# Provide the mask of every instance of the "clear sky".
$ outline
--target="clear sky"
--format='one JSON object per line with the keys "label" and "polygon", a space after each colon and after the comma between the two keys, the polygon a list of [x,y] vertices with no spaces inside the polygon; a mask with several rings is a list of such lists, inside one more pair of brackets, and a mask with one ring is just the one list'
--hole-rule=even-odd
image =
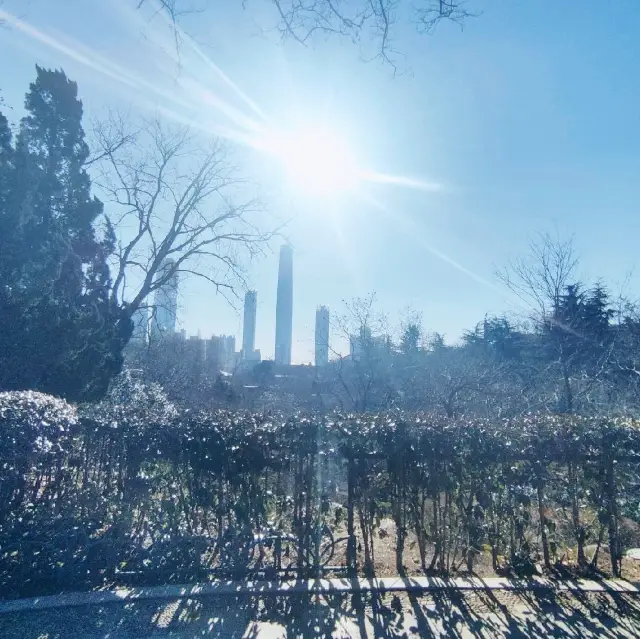
{"label": "clear sky", "polygon": [[[631,271],[627,293],[640,293],[635,268],[640,237],[640,84],[640,4],[637,0],[540,2],[529,0],[487,0],[474,4],[483,14],[467,23],[465,30],[443,23],[433,36],[420,36],[407,24],[395,32],[401,75],[377,62],[364,63],[357,46],[320,38],[307,49],[292,41],[280,46],[276,34],[261,34],[261,27],[273,26],[277,18],[267,0],[249,0],[245,12],[238,1],[211,3],[212,8],[183,22],[207,56],[275,123],[324,121],[345,138],[364,168],[423,180],[440,188],[427,190],[387,185],[369,186],[362,193],[334,203],[296,193],[275,174],[264,157],[252,150],[239,150],[247,171],[264,189],[269,207],[278,218],[291,220],[285,230],[294,247],[294,361],[311,361],[315,307],[321,303],[338,310],[343,300],[376,292],[381,310],[390,314],[393,323],[407,306],[422,313],[426,329],[442,332],[451,343],[486,314],[513,310],[513,300],[496,282],[493,269],[524,250],[533,231],[556,230],[562,235],[575,233],[584,279],[604,278],[615,292]],[[14,120],[19,118],[24,93],[35,74],[34,63],[63,69],[78,83],[88,117],[100,117],[108,106],[131,107],[133,115],[171,106],[175,114],[176,66],[170,60],[171,45],[157,20],[150,25],[131,9],[132,0],[97,3],[84,0],[5,0],[3,7],[52,39],[46,43],[14,27],[0,31],[0,88]],[[189,333],[235,333],[240,341],[241,316],[202,282],[191,280],[182,285],[179,320]],[[272,251],[248,266],[249,282],[258,292],[257,346],[266,357],[273,356],[278,241]],[[182,74],[247,117],[256,116],[247,102],[206,63],[187,50]],[[229,125],[229,117],[210,101],[184,113],[184,118],[205,118],[213,126]]]}

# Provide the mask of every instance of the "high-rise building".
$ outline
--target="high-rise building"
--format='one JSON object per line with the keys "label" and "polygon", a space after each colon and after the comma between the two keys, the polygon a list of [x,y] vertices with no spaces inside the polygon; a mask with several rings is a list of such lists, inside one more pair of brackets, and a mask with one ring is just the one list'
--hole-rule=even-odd
{"label": "high-rise building", "polygon": [[133,332],[131,338],[132,341],[139,344],[145,343],[148,338],[149,311],[148,307],[141,307],[134,312],[131,319],[134,325]]}
{"label": "high-rise building", "polygon": [[328,364],[329,358],[329,309],[325,306],[321,306],[316,309],[315,330],[315,365],[318,367]]}
{"label": "high-rise building", "polygon": [[168,277],[169,273],[175,268],[175,261],[171,259],[165,259],[161,265],[156,276],[156,281],[162,282],[155,295],[155,315],[152,319],[152,332],[154,336],[160,336],[175,332],[176,328],[178,285],[178,273],[174,272]]}
{"label": "high-rise building", "polygon": [[186,366],[186,370],[188,370],[197,377],[203,373],[206,356],[206,341],[198,335],[196,336],[190,336],[184,343],[184,363]]}
{"label": "high-rise building", "polygon": [[388,337],[384,335],[373,335],[370,327],[364,325],[360,327],[357,333],[350,336],[350,355],[353,360],[357,360],[374,355],[378,358],[388,356],[390,352],[390,343]]}
{"label": "high-rise building", "polygon": [[275,358],[275,363],[279,365],[291,365],[292,338],[293,294],[293,253],[291,245],[282,245],[280,251],[277,292],[276,315]]}
{"label": "high-rise building", "polygon": [[235,337],[223,335],[219,336],[214,335],[206,343],[206,366],[211,370],[217,369],[227,372],[233,372],[236,368],[237,362],[235,348]]}
{"label": "high-rise building", "polygon": [[242,358],[245,360],[254,360],[257,305],[257,295],[256,291],[247,291],[245,295],[244,304],[243,336],[242,343]]}
{"label": "high-rise building", "polygon": [[238,358],[236,351],[236,340],[235,336],[226,336],[222,336],[224,359],[225,364],[223,369],[229,372],[233,372],[235,369],[237,364]]}

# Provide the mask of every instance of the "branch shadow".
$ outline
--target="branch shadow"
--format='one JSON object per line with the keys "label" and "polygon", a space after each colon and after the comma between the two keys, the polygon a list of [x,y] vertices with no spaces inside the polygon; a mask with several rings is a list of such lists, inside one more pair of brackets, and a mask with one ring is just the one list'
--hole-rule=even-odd
{"label": "branch shadow", "polygon": [[560,592],[538,588],[534,590],[496,591],[487,589],[471,591],[443,590],[429,592],[411,591],[412,579],[406,579],[407,591],[322,594],[316,593],[275,594],[267,587],[249,595],[240,593],[159,601],[132,600],[119,603],[72,607],[0,615],[0,637],[31,639],[44,636],[59,639],[162,636],[209,637],[231,639],[269,637],[332,637],[338,639],[374,637],[397,639],[416,637],[519,637],[530,638],[571,636],[610,639],[621,636],[640,636],[640,602],[634,594],[608,593]]}

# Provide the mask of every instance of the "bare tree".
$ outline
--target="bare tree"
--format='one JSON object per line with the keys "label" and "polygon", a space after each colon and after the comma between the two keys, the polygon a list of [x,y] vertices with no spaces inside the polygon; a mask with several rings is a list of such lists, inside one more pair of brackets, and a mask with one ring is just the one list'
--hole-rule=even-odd
{"label": "bare tree", "polygon": [[[545,233],[539,235],[530,242],[528,254],[511,260],[506,268],[496,271],[497,278],[527,305],[529,312],[529,317],[540,332],[557,320],[562,297],[568,286],[576,282],[577,259],[573,244],[573,238],[562,240]],[[553,369],[560,369],[562,380],[561,399],[555,402],[569,412],[573,409],[573,390],[571,381],[569,354],[563,343],[561,331],[570,327],[555,326],[552,334],[556,339],[552,340],[554,351],[543,373],[544,377],[553,376]],[[557,395],[555,390],[551,396]]]}
{"label": "bare tree", "polygon": [[153,293],[178,277],[194,276],[204,279],[223,294],[233,295],[236,286],[243,284],[243,267],[245,260],[260,250],[273,233],[260,230],[260,201],[250,194],[252,186],[239,175],[239,169],[233,163],[228,149],[218,140],[204,146],[186,129],[167,129],[158,121],[144,121],[137,130],[123,135],[120,118],[113,118],[95,129],[96,183],[107,198],[108,230],[116,239],[111,294],[112,302],[122,309],[124,319],[128,320],[138,308],[149,305]]}
{"label": "bare tree", "polygon": [[503,388],[506,364],[483,353],[478,353],[471,345],[457,346],[446,346],[437,332],[427,345],[416,352],[411,363],[404,354],[398,358],[398,368],[394,375],[402,381],[402,403],[415,410],[437,411],[442,410],[446,416],[452,418],[464,413],[480,414],[490,416],[502,416],[505,410],[504,399],[509,393]]}
{"label": "bare tree", "polygon": [[342,353],[331,349],[335,357],[325,372],[332,377],[331,383],[332,391],[341,407],[360,412],[385,409],[390,406],[395,393],[392,382],[391,367],[392,344],[388,334],[386,317],[377,310],[375,304],[375,293],[363,298],[357,298],[345,303],[345,310],[343,314],[337,314],[332,323],[332,335],[341,337],[343,341],[349,344],[349,353]]}
{"label": "bare tree", "polygon": [[[577,274],[578,261],[572,238],[564,240],[543,233],[531,242],[529,254],[512,261],[505,269],[497,272],[498,278],[529,307],[529,316],[542,340],[538,345],[540,367],[537,371],[537,381],[532,390],[537,393],[543,392],[537,401],[531,398],[536,408],[558,409],[564,412],[574,412],[579,405],[593,402],[597,391],[601,391],[613,349],[612,344],[605,345],[595,343],[593,337],[585,334],[582,329],[584,300],[584,291]],[[588,367],[584,363],[586,349],[592,349]]]}
{"label": "bare tree", "polygon": [[[315,32],[346,38],[355,43],[361,42],[364,36],[372,38],[376,44],[377,57],[392,63],[393,51],[392,47],[393,31],[399,20],[398,15],[407,15],[421,33],[432,33],[441,21],[448,21],[463,26],[466,20],[474,15],[467,8],[468,0],[389,0],[270,0],[276,12],[276,27],[282,38],[292,38],[304,46]],[[176,47],[180,42],[178,24],[180,17],[187,13],[208,8],[212,0],[200,0],[198,5],[194,5],[193,0],[137,0],[138,8],[154,3],[162,9],[176,32]],[[252,0],[242,0],[244,8],[250,6]]]}
{"label": "bare tree", "polygon": [[640,303],[620,293],[612,307],[612,319],[611,336],[605,352],[607,358],[601,357],[602,364],[599,368],[598,385],[592,384],[589,388],[590,394],[589,398],[597,407],[600,412],[621,412],[627,415],[637,415],[640,408]]}
{"label": "bare tree", "polygon": [[575,251],[573,237],[563,240],[545,233],[537,236],[529,243],[529,254],[512,259],[505,268],[496,271],[497,278],[525,303],[530,310],[531,319],[536,323],[547,320],[558,309],[561,298],[567,286],[577,280],[577,272],[578,259]]}

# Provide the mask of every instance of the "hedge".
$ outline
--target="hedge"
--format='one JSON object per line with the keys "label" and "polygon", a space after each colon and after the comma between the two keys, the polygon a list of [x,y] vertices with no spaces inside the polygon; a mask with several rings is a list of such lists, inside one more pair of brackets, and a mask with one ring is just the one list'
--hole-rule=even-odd
{"label": "hedge", "polygon": [[266,534],[293,539],[297,575],[311,575],[318,567],[318,536],[328,529],[336,536],[354,534],[340,560],[350,569],[372,573],[374,562],[374,535],[384,517],[395,522],[396,570],[402,573],[406,539],[416,537],[423,570],[444,573],[473,569],[474,559],[484,549],[490,552],[495,570],[527,571],[539,563],[551,570],[563,546],[576,546],[578,568],[589,568],[584,546],[592,543],[610,555],[611,573],[619,576],[625,540],[620,527],[625,520],[639,520],[640,429],[636,420],[543,414],[496,422],[403,414],[352,415],[285,415],[226,411],[196,413],[158,406],[151,397],[143,409],[121,405],[77,409],[56,398],[32,392],[0,393],[0,579],[3,592],[14,596],[102,586],[132,575],[145,584],[198,580],[229,570],[231,576],[244,576],[250,560],[242,555],[242,541]]}

